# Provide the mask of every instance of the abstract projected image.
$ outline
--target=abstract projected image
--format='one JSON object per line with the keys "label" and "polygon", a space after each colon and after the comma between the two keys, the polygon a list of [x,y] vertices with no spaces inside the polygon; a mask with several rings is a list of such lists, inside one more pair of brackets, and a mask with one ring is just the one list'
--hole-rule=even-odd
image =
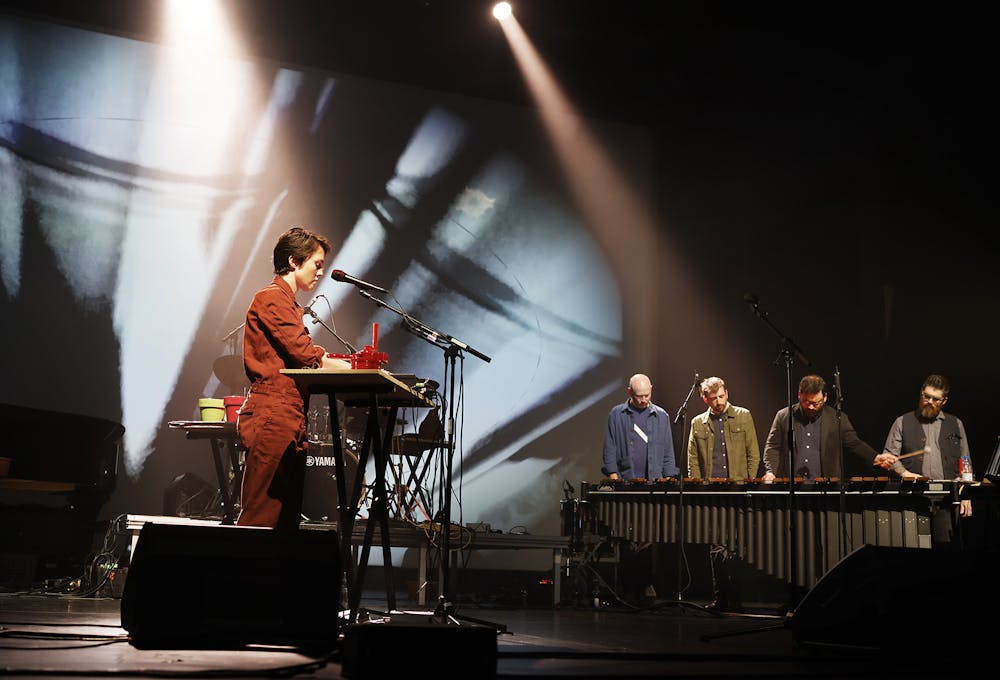
{"label": "abstract projected image", "polygon": [[[0,403],[113,420],[125,426],[116,490],[104,513],[160,513],[165,487],[186,471],[214,481],[208,447],[168,427],[169,421],[198,419],[198,399],[242,394],[247,386],[241,363],[243,317],[253,293],[272,279],[271,249],[278,234],[296,224],[324,233],[334,245],[323,282],[303,304],[315,312],[303,321],[317,342],[335,354],[370,344],[377,323],[379,350],[388,353],[387,370],[439,382],[433,397],[439,408],[400,412],[399,434],[414,433],[432,413],[443,422],[454,412],[453,522],[488,522],[496,529],[556,533],[563,483],[598,477],[604,420],[610,404],[625,400],[624,385],[633,366],[622,308],[621,278],[569,195],[534,110],[222,54],[215,55],[11,17],[0,17],[0,306],[8,379],[0,382]],[[593,123],[626,175],[639,178],[649,165],[643,130]],[[420,460],[425,493],[406,502],[417,521],[441,509],[442,462]],[[457,356],[455,386],[443,382],[448,360],[440,344],[405,329],[397,309],[472,349]],[[384,288],[383,305],[328,275],[333,268]],[[347,412],[342,419],[349,450],[359,436]],[[405,476],[412,461],[392,460],[393,473]],[[311,427],[322,429],[321,404],[313,404]]]}

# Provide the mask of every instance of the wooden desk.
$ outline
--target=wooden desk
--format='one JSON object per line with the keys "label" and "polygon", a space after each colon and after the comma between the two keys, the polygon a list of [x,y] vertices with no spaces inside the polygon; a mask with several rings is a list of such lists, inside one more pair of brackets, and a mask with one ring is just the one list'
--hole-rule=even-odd
{"label": "wooden desk", "polygon": [[413,390],[404,382],[383,369],[281,369],[281,373],[288,375],[302,385],[307,387],[310,393],[330,394],[335,393],[337,398],[347,406],[369,407],[372,395],[378,396],[380,406],[389,407],[433,407],[434,403],[423,395]]}
{"label": "wooden desk", "polygon": [[[392,437],[399,407],[433,407],[435,403],[383,369],[282,369],[281,373],[288,375],[310,394],[325,394],[329,401],[338,497],[341,501],[339,507],[341,559],[350,605],[350,622],[356,622],[375,527],[379,526],[388,608],[396,610],[395,585],[393,581],[386,476]],[[364,439],[359,452],[359,471],[365,471],[369,454],[374,462],[375,478],[370,509],[360,556],[356,565],[351,556],[352,539],[364,474],[357,474],[352,490],[345,489],[345,468],[337,402],[349,407],[367,407]],[[387,409],[384,427],[379,426],[379,409]]]}
{"label": "wooden desk", "polygon": [[74,491],[78,488],[77,484],[66,482],[57,482],[41,480],[33,480],[5,477],[0,478],[0,490],[5,491],[9,491],[43,493],[69,493]]}
{"label": "wooden desk", "polygon": [[[242,448],[237,432],[236,422],[226,421],[172,421],[168,423],[170,428],[184,430],[188,439],[208,439],[211,445],[224,512],[222,524],[233,525],[236,519],[235,500],[240,492],[243,470],[239,455]],[[222,446],[227,447],[229,454],[229,468],[232,472],[231,482],[223,459]]]}

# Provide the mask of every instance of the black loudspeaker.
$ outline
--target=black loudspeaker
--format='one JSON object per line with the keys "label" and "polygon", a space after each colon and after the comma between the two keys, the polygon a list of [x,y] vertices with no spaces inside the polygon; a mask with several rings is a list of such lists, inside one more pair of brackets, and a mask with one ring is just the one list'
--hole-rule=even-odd
{"label": "black loudspeaker", "polygon": [[121,626],[129,633],[132,646],[148,649],[186,648],[211,649],[232,648],[250,644],[280,645],[325,650],[336,648],[339,629],[341,575],[337,532],[326,530],[277,531],[272,529],[228,526],[192,526],[146,523],[140,531],[124,587],[121,604]]}
{"label": "black loudspeaker", "polygon": [[794,610],[790,622],[796,640],[805,644],[849,646],[874,649],[919,651],[932,642],[935,650],[948,650],[957,655],[971,643],[982,642],[985,635],[992,635],[992,627],[975,623],[981,616],[983,597],[993,589],[1000,565],[1000,552],[993,548],[966,552],[865,545],[843,558],[813,586]]}
{"label": "black loudspeaker", "polygon": [[[459,677],[465,680],[496,677],[497,661],[497,628],[475,623],[456,623],[441,620],[428,614],[410,613],[396,613],[382,621],[351,624],[345,627],[341,656],[343,676],[357,680],[397,677],[404,678],[424,675],[415,671],[415,661],[427,660],[431,665],[441,663],[446,665],[444,669],[429,668],[424,671],[433,675],[440,669],[446,677]],[[444,659],[437,658],[440,653],[446,654]]]}

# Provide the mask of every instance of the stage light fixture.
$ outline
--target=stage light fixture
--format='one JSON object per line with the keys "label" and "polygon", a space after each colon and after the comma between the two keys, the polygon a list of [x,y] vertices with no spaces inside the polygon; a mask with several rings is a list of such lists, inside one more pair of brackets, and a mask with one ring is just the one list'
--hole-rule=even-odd
{"label": "stage light fixture", "polygon": [[509,2],[500,2],[493,6],[492,14],[497,20],[502,21],[510,17],[512,13],[512,8]]}

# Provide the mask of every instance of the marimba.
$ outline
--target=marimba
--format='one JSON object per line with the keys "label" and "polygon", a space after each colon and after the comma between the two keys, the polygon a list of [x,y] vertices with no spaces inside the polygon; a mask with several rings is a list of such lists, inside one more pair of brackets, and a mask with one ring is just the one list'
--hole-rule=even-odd
{"label": "marimba", "polygon": [[693,479],[644,482],[613,480],[582,484],[579,525],[586,531],[637,542],[684,542],[723,545],[753,566],[789,583],[809,587],[845,556],[863,544],[931,549],[931,516],[940,508],[957,501],[964,483],[932,480],[898,481],[885,478],[853,478],[845,482],[820,479],[811,482],[779,480],[773,482]]}

